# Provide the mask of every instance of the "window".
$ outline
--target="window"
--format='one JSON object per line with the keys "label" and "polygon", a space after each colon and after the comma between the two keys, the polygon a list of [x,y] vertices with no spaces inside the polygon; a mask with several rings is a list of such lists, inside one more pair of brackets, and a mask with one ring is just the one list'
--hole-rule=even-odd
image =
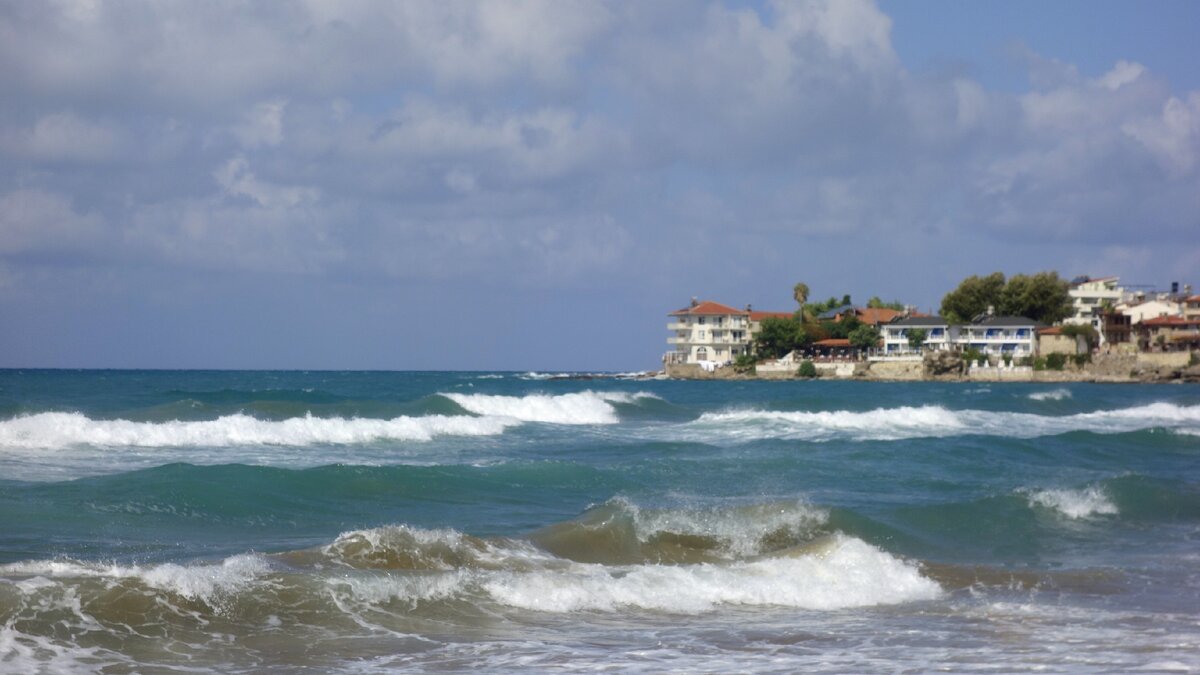
{"label": "window", "polygon": [[699,316],[701,317],[698,317],[697,321],[699,325],[704,325],[707,319],[703,316]]}

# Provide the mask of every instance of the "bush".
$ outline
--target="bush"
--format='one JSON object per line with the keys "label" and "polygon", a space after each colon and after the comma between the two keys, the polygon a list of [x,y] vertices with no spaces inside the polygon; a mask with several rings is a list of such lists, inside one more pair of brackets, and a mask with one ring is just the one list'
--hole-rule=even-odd
{"label": "bush", "polygon": [[1013,359],[1012,355],[1008,354],[1005,354],[1002,356],[1003,362],[1006,367],[1011,366]]}
{"label": "bush", "polygon": [[1188,365],[1193,366],[1200,365],[1200,353],[1195,352],[1191,352],[1189,359]]}
{"label": "bush", "polygon": [[1032,367],[1036,371],[1041,371],[1046,370],[1047,365],[1047,361],[1045,357],[1040,356],[1033,359]]}
{"label": "bush", "polygon": [[805,360],[799,365],[798,374],[800,377],[813,378],[817,377],[818,373],[815,366],[811,360]]}
{"label": "bush", "polygon": [[741,354],[734,360],[734,372],[754,374],[756,373],[756,357],[752,354]]}
{"label": "bush", "polygon": [[1024,367],[1030,367],[1034,365],[1034,358],[1031,356],[1024,356],[1017,360],[1017,365]]}
{"label": "bush", "polygon": [[980,360],[984,358],[982,354],[978,349],[971,347],[966,350],[963,354],[963,359],[965,363],[979,362]]}
{"label": "bush", "polygon": [[1084,353],[1082,354],[1077,354],[1072,356],[1072,360],[1077,367],[1082,367],[1086,364],[1092,362],[1091,353]]}
{"label": "bush", "polygon": [[1047,356],[1045,361],[1045,365],[1048,369],[1061,371],[1066,363],[1066,354],[1055,353]]}

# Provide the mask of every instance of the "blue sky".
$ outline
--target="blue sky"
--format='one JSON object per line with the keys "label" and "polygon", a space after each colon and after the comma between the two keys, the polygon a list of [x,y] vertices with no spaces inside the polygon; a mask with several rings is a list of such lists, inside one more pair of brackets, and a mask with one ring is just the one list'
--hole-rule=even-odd
{"label": "blue sky", "polygon": [[1182,2],[609,2],[363,2],[0,2],[0,255],[0,367],[523,369],[631,370],[655,367],[666,346],[665,315],[694,296],[769,309],[791,309],[791,286],[805,280],[816,296],[884,296],[931,309],[964,275],[996,271],[1118,275],[1131,284],[1197,283],[1200,253],[1200,53],[1188,30],[1200,24],[1200,3]]}

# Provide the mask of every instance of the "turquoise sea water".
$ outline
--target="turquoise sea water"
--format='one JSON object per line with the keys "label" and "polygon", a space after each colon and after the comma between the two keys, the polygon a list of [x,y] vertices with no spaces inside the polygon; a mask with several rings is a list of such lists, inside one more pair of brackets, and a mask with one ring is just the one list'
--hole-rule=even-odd
{"label": "turquoise sea water", "polygon": [[0,672],[486,670],[554,670],[828,672],[1184,671],[1200,669],[1200,387],[1160,386],[800,382],[695,382],[509,373],[18,371],[0,371]]}

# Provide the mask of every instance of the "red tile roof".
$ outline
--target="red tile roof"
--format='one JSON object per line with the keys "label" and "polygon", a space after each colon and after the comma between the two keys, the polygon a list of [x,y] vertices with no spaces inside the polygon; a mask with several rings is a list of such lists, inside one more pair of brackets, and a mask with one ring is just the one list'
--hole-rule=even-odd
{"label": "red tile roof", "polygon": [[857,310],[857,315],[860,321],[873,325],[888,323],[901,314],[899,311],[888,308],[861,308]]}
{"label": "red tile roof", "polygon": [[670,313],[669,316],[690,315],[745,315],[749,313],[745,310],[741,310],[722,304],[710,301],[703,301],[694,306],[689,307]]}
{"label": "red tile roof", "polygon": [[842,339],[833,338],[816,341],[812,345],[819,347],[849,347],[850,343],[849,339],[842,338]]}
{"label": "red tile roof", "polygon": [[1145,326],[1160,327],[1179,326],[1177,327],[1187,326],[1200,325],[1200,317],[1188,318],[1176,316],[1160,316],[1141,321],[1140,324]]}
{"label": "red tile roof", "polygon": [[792,318],[795,314],[791,312],[778,312],[756,311],[751,311],[750,316],[752,321],[760,321],[766,318]]}
{"label": "red tile roof", "polygon": [[1062,335],[1062,326],[1051,326],[1053,327],[1042,328],[1037,330],[1038,335]]}

